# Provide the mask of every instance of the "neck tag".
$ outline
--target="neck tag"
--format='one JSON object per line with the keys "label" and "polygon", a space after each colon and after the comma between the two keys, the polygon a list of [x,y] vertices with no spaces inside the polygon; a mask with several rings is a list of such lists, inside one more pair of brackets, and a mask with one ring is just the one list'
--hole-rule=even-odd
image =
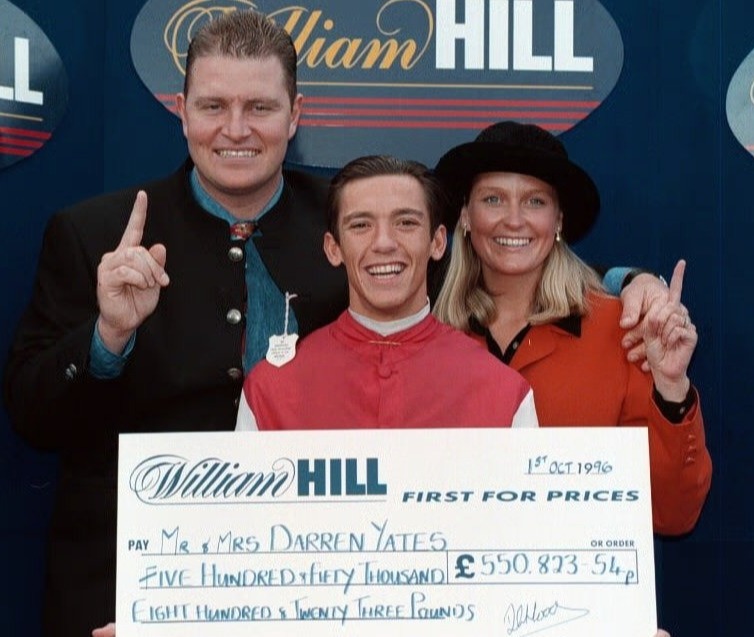
{"label": "neck tag", "polygon": [[295,348],[298,338],[298,334],[294,333],[288,334],[290,306],[291,299],[296,298],[298,294],[293,294],[285,292],[285,310],[284,333],[279,335],[271,335],[269,338],[269,344],[265,359],[271,364],[279,368],[294,359],[296,351]]}

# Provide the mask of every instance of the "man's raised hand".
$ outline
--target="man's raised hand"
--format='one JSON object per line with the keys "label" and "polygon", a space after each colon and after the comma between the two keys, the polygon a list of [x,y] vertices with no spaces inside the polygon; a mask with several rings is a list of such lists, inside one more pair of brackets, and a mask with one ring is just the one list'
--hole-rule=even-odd
{"label": "man's raised hand", "polygon": [[100,313],[97,325],[98,332],[106,348],[113,353],[120,355],[133,333],[156,308],[161,289],[169,284],[169,278],[165,270],[166,248],[161,244],[156,244],[147,249],[141,245],[147,212],[147,194],[139,190],[126,228],[115,251],[104,254],[97,270],[97,297]]}

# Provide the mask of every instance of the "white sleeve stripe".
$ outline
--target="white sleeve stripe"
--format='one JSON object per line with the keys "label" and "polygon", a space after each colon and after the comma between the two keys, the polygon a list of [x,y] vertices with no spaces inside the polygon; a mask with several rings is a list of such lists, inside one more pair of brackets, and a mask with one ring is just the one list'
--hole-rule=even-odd
{"label": "white sleeve stripe", "polygon": [[258,431],[258,427],[256,419],[247,401],[243,391],[240,398],[235,431]]}
{"label": "white sleeve stripe", "polygon": [[520,404],[514,416],[513,421],[511,426],[517,428],[535,428],[539,426],[535,406],[533,393],[531,388]]}

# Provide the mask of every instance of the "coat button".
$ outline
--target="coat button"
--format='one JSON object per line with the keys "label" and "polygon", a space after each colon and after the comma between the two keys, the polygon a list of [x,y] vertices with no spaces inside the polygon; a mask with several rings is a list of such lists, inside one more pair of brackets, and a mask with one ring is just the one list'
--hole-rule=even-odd
{"label": "coat button", "polygon": [[228,253],[228,257],[231,262],[239,262],[243,259],[244,255],[243,251],[239,246],[234,246],[229,249]]}
{"label": "coat button", "polygon": [[228,311],[226,315],[226,319],[229,324],[235,325],[241,322],[242,318],[242,314],[240,310],[233,308]]}
{"label": "coat button", "polygon": [[392,375],[392,370],[390,366],[386,365],[380,365],[378,368],[378,376],[382,379],[389,379]]}
{"label": "coat button", "polygon": [[66,380],[70,381],[75,379],[78,373],[78,370],[76,364],[70,363],[66,368],[64,373]]}
{"label": "coat button", "polygon": [[241,369],[234,367],[227,369],[227,374],[230,379],[234,381],[242,380],[243,376],[243,372]]}

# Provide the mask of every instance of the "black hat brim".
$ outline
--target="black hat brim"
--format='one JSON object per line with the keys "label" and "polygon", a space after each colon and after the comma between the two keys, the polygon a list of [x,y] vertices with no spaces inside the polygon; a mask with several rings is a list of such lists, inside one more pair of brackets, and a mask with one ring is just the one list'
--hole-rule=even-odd
{"label": "black hat brim", "polygon": [[600,198],[595,184],[586,172],[565,156],[539,149],[529,149],[496,142],[484,142],[474,141],[454,147],[440,159],[434,171],[458,206],[468,196],[473,179],[478,175],[490,172],[509,172],[533,176],[553,186],[557,192],[563,216],[563,236],[570,242],[576,242],[588,232],[596,221],[600,207]]}

